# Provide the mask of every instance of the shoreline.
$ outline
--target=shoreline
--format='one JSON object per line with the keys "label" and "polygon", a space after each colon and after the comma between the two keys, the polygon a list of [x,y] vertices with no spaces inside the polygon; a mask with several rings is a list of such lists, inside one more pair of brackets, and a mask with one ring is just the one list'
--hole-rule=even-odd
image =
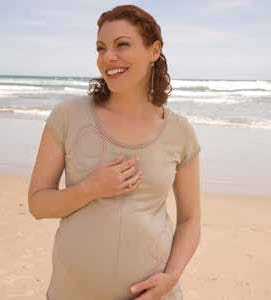
{"label": "shoreline", "polygon": [[[268,164],[271,146],[271,131],[257,129],[229,128],[202,126],[194,125],[202,151],[200,152],[201,170],[201,185],[203,193],[219,193],[232,195],[271,196],[270,179],[270,169]],[[3,142],[0,148],[0,174],[17,174],[23,176],[31,176],[32,168],[34,164],[40,141],[43,128],[45,124],[44,120],[10,119],[0,119],[0,138]]]}

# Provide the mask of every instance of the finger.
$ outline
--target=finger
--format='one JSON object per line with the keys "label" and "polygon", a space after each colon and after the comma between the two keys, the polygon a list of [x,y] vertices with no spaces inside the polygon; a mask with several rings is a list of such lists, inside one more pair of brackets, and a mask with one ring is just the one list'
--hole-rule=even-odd
{"label": "finger", "polygon": [[137,170],[135,166],[133,164],[130,168],[123,172],[122,173],[122,178],[125,180],[129,179],[130,177],[136,174]]}
{"label": "finger", "polygon": [[138,294],[135,299],[134,297],[134,300],[146,300],[145,296],[146,294],[146,290],[142,291],[136,294]]}
{"label": "finger", "polygon": [[153,289],[152,288],[148,290],[145,290],[138,296],[133,300],[150,300],[155,299],[159,300],[157,299],[161,300],[161,298],[157,295],[153,293]]}
{"label": "finger", "polygon": [[122,189],[124,193],[129,193],[136,189],[140,183],[141,181],[142,180],[138,179],[137,183],[133,184],[130,184],[130,185],[123,188]]}
{"label": "finger", "polygon": [[138,186],[142,183],[142,179],[140,177],[137,182],[133,185],[129,187],[129,186],[124,188],[121,193],[121,194],[125,194],[124,195],[129,193],[133,191],[134,190],[136,190]]}
{"label": "finger", "polygon": [[129,187],[128,188],[133,186],[133,184],[134,186],[140,177],[141,179],[142,173],[142,171],[138,171],[134,176],[127,180],[123,182],[120,186],[120,188],[125,188]]}
{"label": "finger", "polygon": [[133,300],[146,300],[145,296],[143,294],[142,296],[137,297]]}
{"label": "finger", "polygon": [[136,161],[135,159],[128,159],[130,160],[123,161],[119,166],[119,172],[121,172],[121,173],[125,171],[131,167],[131,166],[135,165]]}
{"label": "finger", "polygon": [[156,286],[157,285],[157,281],[156,277],[151,277],[146,280],[133,285],[131,288],[131,292],[133,293],[143,291],[143,290],[152,288]]}
{"label": "finger", "polygon": [[108,166],[113,166],[118,164],[122,162],[123,162],[124,158],[124,155],[122,155],[120,156],[108,163]]}

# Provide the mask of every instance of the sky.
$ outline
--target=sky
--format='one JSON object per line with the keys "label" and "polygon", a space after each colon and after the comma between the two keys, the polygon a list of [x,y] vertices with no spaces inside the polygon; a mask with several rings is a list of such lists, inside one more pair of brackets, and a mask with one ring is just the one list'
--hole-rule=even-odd
{"label": "sky", "polygon": [[158,0],[143,1],[67,0],[10,0],[0,2],[0,74],[15,75],[56,76],[95,76],[99,75],[96,63],[97,54],[96,49],[97,20],[102,12],[122,4],[135,4],[146,10],[153,15],[161,28],[164,42],[163,51],[168,61],[169,73],[173,79],[245,79],[271,80],[271,0],[191,0],[187,1],[177,0],[170,1]]}

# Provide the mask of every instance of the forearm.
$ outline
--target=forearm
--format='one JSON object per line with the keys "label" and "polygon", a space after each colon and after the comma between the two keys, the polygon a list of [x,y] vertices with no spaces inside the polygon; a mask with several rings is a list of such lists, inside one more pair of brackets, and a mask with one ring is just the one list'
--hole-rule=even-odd
{"label": "forearm", "polygon": [[185,222],[180,224],[176,226],[171,252],[164,273],[170,273],[178,281],[186,266],[192,257],[196,250],[200,240],[200,223],[198,219],[193,219],[191,218]]}
{"label": "forearm", "polygon": [[38,191],[32,195],[30,200],[31,204],[30,212],[36,219],[53,218],[62,218],[67,216],[85,206],[90,202],[98,198],[96,184],[93,179],[92,186],[87,188],[88,192],[87,193],[83,181],[79,183],[60,190],[53,189],[49,189]]}

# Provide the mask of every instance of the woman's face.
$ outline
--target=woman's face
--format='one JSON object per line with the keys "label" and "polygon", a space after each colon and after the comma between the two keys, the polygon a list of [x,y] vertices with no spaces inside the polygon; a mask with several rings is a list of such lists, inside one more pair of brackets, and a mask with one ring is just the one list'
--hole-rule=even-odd
{"label": "woman's face", "polygon": [[140,35],[137,30],[137,28],[125,20],[117,20],[110,22],[105,22],[101,28],[97,35],[97,50],[98,52],[97,65],[102,76],[106,82],[110,91],[120,93],[120,92],[132,90],[140,86],[145,89],[147,86],[149,75],[151,62],[155,61],[160,56],[159,47],[159,41],[155,42],[151,47],[146,48]]}

